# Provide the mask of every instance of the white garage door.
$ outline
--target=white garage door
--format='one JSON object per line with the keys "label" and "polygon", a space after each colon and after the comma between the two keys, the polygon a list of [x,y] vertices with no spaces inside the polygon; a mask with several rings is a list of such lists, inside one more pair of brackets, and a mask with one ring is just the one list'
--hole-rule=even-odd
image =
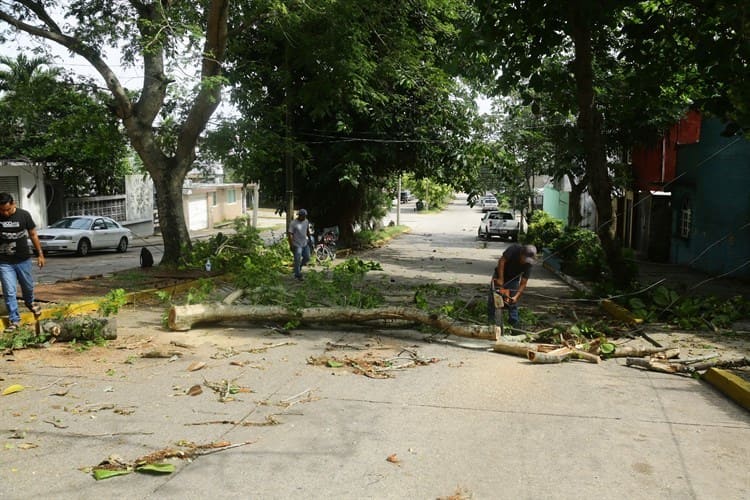
{"label": "white garage door", "polygon": [[208,228],[208,207],[206,199],[200,199],[198,200],[193,200],[189,201],[188,226],[188,230],[196,230]]}

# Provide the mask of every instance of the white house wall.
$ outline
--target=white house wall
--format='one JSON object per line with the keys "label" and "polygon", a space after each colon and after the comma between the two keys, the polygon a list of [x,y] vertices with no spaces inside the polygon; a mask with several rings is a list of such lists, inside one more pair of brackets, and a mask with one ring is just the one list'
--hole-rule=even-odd
{"label": "white house wall", "polygon": [[14,196],[17,206],[29,212],[36,224],[38,228],[47,227],[47,214],[45,180],[43,168],[41,165],[36,165],[20,162],[6,162],[4,161],[0,163],[0,177],[9,178],[17,177],[18,189],[17,198]]}

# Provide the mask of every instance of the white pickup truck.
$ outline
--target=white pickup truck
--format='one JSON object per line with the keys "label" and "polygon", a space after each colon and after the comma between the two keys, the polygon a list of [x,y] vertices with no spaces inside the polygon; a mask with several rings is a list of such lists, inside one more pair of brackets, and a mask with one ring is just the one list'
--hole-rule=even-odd
{"label": "white pickup truck", "polygon": [[489,211],[484,214],[480,222],[478,233],[478,238],[491,239],[494,235],[503,238],[507,238],[511,241],[517,241],[520,228],[520,224],[511,213],[499,211]]}

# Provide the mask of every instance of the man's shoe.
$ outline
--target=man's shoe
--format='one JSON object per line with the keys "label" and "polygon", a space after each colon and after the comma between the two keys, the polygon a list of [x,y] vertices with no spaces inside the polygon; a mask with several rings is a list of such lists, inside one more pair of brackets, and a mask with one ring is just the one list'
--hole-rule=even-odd
{"label": "man's shoe", "polygon": [[5,333],[11,333],[16,331],[20,328],[20,324],[18,323],[10,323],[5,329]]}

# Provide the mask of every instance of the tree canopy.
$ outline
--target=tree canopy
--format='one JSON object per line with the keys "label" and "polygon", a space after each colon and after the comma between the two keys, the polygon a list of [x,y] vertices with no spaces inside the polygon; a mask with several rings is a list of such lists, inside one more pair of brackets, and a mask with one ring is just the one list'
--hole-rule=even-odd
{"label": "tree canopy", "polygon": [[461,167],[457,159],[469,138],[476,109],[474,101],[445,66],[455,44],[458,14],[462,3],[454,0],[372,3],[346,0],[316,3],[314,8],[303,2],[286,2],[283,9],[273,2],[252,2],[236,19],[228,54],[231,66],[226,73],[232,85],[232,96],[242,116],[222,131],[215,140],[232,148],[226,155],[226,161],[243,181],[260,180],[265,194],[282,207],[287,207],[287,161],[293,165],[295,206],[315,207],[310,218],[326,225],[339,224],[345,237],[353,224],[366,222],[372,211],[370,192],[382,192],[398,173],[407,171],[456,184],[453,173]]}
{"label": "tree canopy", "polygon": [[69,196],[108,195],[121,192],[123,177],[127,170],[125,162],[126,144],[115,117],[107,110],[105,96],[92,84],[74,83],[61,69],[52,67],[48,58],[29,58],[20,53],[16,58],[0,57],[0,126],[6,133],[0,136],[0,158],[26,159],[45,164],[48,176],[63,183]]}
{"label": "tree canopy", "polygon": [[[221,100],[222,66],[226,44],[229,8],[228,0],[209,0],[197,3],[131,0],[119,2],[60,1],[40,2],[33,0],[5,0],[0,5],[0,39],[20,31],[37,38],[55,43],[84,58],[101,75],[110,97],[109,108],[121,121],[126,135],[155,184],[161,229],[165,250],[161,263],[176,264],[191,243],[185,220],[182,199],[183,180],[195,161],[197,141]],[[126,64],[138,61],[143,69],[142,85],[138,92],[128,91],[112,69],[115,62],[108,61],[104,48],[113,47],[120,51]],[[175,85],[175,72],[185,73],[194,68],[197,83],[191,88],[183,89]]]}

